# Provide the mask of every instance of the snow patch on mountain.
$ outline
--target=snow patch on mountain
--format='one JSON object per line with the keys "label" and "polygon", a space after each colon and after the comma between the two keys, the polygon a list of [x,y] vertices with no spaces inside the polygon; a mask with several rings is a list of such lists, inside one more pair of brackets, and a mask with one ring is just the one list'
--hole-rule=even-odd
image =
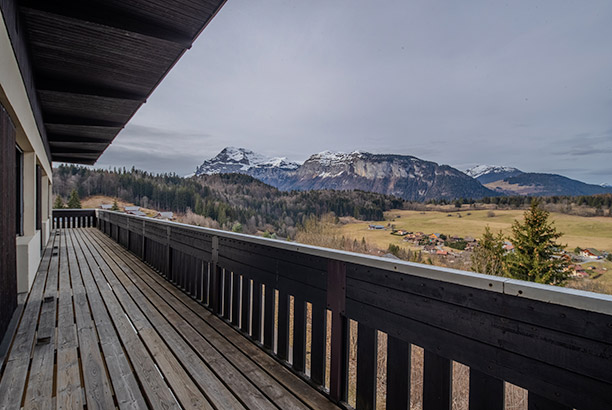
{"label": "snow patch on mountain", "polygon": [[490,174],[513,173],[521,173],[523,172],[517,169],[518,168],[500,166],[486,165],[477,165],[477,166],[470,168],[465,171],[466,174],[474,178],[478,178],[485,175]]}

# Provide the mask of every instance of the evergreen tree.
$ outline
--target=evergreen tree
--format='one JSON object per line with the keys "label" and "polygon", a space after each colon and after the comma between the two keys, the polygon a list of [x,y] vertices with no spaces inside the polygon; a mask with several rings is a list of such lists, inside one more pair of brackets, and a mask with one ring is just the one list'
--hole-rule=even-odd
{"label": "evergreen tree", "polygon": [[117,199],[115,197],[113,204],[113,206],[111,208],[112,211],[119,211],[120,209],[118,205]]}
{"label": "evergreen tree", "polygon": [[78,193],[76,189],[73,189],[70,195],[67,206],[70,209],[79,209],[81,208],[81,204],[80,199]]}
{"label": "evergreen tree", "polygon": [[65,208],[64,202],[63,201],[60,195],[57,195],[54,202],[53,208],[56,209],[61,209]]}
{"label": "evergreen tree", "polygon": [[504,242],[503,234],[500,229],[498,234],[494,235],[491,231],[488,225],[487,225],[483,234],[479,240],[477,246],[472,253],[471,258],[471,269],[475,272],[492,275],[504,276],[505,252],[503,248]]}
{"label": "evergreen tree", "polygon": [[548,221],[549,213],[541,208],[539,200],[534,199],[529,210],[524,213],[524,222],[515,221],[512,228],[512,236],[511,241],[514,246],[514,252],[509,255],[507,266],[509,276],[513,278],[547,284],[563,285],[568,277],[567,268],[568,264],[567,260],[560,257],[560,252],[564,247],[555,241],[564,234],[557,231],[552,222]]}

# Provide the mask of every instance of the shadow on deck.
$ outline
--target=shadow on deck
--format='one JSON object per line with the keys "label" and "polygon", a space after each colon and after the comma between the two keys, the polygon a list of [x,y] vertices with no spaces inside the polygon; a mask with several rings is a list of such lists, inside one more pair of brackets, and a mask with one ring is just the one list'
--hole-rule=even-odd
{"label": "shadow on deck", "polygon": [[95,228],[57,229],[49,242],[25,307],[4,368],[0,374],[0,409],[37,408],[155,408],[232,409],[237,408],[280,409],[337,408],[325,396],[298,377],[229,325],[170,283],[132,254]]}

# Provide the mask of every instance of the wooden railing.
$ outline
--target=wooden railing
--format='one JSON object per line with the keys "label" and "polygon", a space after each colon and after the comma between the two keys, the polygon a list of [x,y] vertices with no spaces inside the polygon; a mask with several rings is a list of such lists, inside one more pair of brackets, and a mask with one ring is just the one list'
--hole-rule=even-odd
{"label": "wooden railing", "polygon": [[[332,400],[344,405],[348,402],[349,378],[350,321],[357,321],[356,408],[376,409],[378,336],[383,331],[387,336],[386,394],[382,396],[387,409],[407,409],[410,402],[411,343],[424,348],[423,405],[424,410],[449,409],[451,405],[452,367],[453,360],[469,366],[469,409],[504,409],[504,381],[528,390],[529,409],[610,409],[612,404],[612,297],[467,272],[374,257],[133,216],[107,211],[97,211],[100,229],[158,270],[163,276],[242,332],[296,373],[318,388]],[[310,365],[307,369],[307,349],[310,354]]]}
{"label": "wooden railing", "polygon": [[63,228],[84,227],[97,227],[97,218],[95,209],[53,209],[52,218],[53,229]]}

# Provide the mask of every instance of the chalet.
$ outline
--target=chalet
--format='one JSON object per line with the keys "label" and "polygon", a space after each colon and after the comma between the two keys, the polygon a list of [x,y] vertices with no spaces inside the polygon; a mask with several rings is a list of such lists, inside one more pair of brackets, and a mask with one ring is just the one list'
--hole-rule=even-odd
{"label": "chalet", "polygon": [[370,224],[369,227],[370,230],[384,230],[385,228],[385,226],[381,225],[376,225]]}
{"label": "chalet", "polygon": [[439,248],[436,252],[436,255],[445,256],[447,256],[449,254],[448,251],[444,250],[439,250]]}
{"label": "chalet", "polygon": [[140,209],[140,207],[138,206],[125,206],[124,209],[126,213],[130,213],[132,212],[139,211]]}
{"label": "chalet", "polygon": [[155,218],[159,219],[168,220],[172,220],[174,219],[173,212],[158,212]]}
{"label": "chalet", "polygon": [[98,207],[101,209],[107,210],[111,210],[113,206],[112,204],[102,204]]}
{"label": "chalet", "polygon": [[602,259],[602,253],[597,250],[593,248],[587,248],[581,250],[580,255],[585,258],[592,259]]}

